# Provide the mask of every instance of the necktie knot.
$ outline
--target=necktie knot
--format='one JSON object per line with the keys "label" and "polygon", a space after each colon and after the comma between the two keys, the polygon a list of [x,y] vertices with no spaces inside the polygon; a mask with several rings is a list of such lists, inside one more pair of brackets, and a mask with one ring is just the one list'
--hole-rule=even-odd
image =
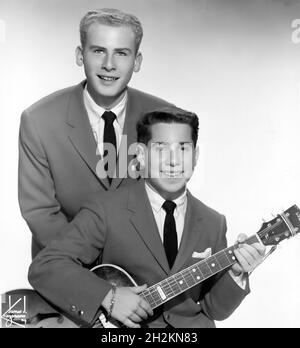
{"label": "necktie knot", "polygon": [[111,125],[112,125],[116,118],[116,116],[113,112],[109,111],[105,111],[103,115],[102,116],[102,117],[104,120],[106,124]]}
{"label": "necktie knot", "polygon": [[164,210],[165,210],[167,214],[173,214],[175,209],[177,205],[172,201],[166,200],[162,206]]}

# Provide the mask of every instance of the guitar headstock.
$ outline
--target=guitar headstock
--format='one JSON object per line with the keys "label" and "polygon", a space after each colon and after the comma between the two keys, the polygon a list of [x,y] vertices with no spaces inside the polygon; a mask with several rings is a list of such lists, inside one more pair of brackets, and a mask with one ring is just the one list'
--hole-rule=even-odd
{"label": "guitar headstock", "polygon": [[282,240],[287,239],[294,236],[300,232],[300,211],[298,207],[294,205],[282,213],[277,215],[278,216],[268,222],[263,223],[262,227],[257,234],[260,238],[262,242],[265,246],[269,246],[278,245]]}

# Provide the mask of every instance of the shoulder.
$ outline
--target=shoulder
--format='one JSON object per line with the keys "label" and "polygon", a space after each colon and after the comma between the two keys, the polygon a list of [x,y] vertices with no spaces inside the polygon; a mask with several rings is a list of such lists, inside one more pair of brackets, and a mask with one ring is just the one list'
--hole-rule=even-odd
{"label": "shoulder", "polygon": [[148,93],[129,87],[128,90],[129,97],[133,98],[137,101],[142,105],[144,109],[156,107],[161,107],[170,106],[175,105],[163,99]]}
{"label": "shoulder", "polygon": [[214,221],[218,221],[226,219],[225,218],[225,216],[221,213],[207,205],[195,197],[188,191],[188,198],[190,202],[200,215],[206,218],[208,218]]}
{"label": "shoulder", "polygon": [[80,85],[74,85],[54,92],[44,97],[33,104],[24,110],[22,114],[22,118],[31,119],[37,121],[45,119],[49,119],[51,114],[51,118],[57,117],[63,112],[67,111],[70,99],[70,98],[80,87]]}

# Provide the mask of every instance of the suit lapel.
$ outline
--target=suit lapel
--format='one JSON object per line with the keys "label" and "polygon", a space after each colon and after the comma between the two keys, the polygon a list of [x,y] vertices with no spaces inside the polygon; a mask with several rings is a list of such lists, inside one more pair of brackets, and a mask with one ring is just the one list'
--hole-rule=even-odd
{"label": "suit lapel", "polygon": [[184,229],[180,245],[176,259],[171,271],[171,275],[181,270],[186,261],[191,258],[192,254],[195,250],[195,246],[200,243],[199,239],[204,238],[205,234],[201,227],[201,222],[202,218],[198,208],[197,208],[195,198],[187,191],[187,208],[184,225]]}
{"label": "suit lapel", "polygon": [[146,246],[152,254],[166,275],[170,272],[170,270],[163,246],[156,223],[148,197],[145,188],[145,184],[143,179],[139,184],[135,185],[134,184],[135,190],[130,190],[128,205],[128,209],[132,212],[131,222],[137,232],[143,240]]}
{"label": "suit lapel", "polygon": [[103,179],[100,179],[97,174],[97,165],[100,158],[97,154],[97,145],[93,135],[92,130],[89,123],[87,112],[84,105],[83,100],[83,92],[85,81],[75,87],[74,91],[71,95],[68,109],[68,113],[66,122],[69,126],[69,138],[76,150],[87,165],[100,181],[105,188],[108,189],[109,185],[107,178]]}
{"label": "suit lapel", "polygon": [[123,134],[120,146],[119,151],[118,161],[116,171],[116,178],[113,179],[111,186],[115,190],[121,183],[124,178],[128,176],[128,167],[130,163],[134,156],[135,150],[134,148],[131,148],[130,155],[128,150],[131,144],[133,144],[137,142],[136,124],[140,117],[143,112],[143,108],[132,89],[128,87],[128,99],[127,103],[125,121],[123,130]]}

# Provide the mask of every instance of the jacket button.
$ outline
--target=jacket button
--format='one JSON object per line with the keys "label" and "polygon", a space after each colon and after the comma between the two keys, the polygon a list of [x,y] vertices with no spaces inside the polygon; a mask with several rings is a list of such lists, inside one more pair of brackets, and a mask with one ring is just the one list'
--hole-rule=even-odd
{"label": "jacket button", "polygon": [[78,308],[74,305],[73,305],[70,307],[71,311],[75,312],[77,309]]}

